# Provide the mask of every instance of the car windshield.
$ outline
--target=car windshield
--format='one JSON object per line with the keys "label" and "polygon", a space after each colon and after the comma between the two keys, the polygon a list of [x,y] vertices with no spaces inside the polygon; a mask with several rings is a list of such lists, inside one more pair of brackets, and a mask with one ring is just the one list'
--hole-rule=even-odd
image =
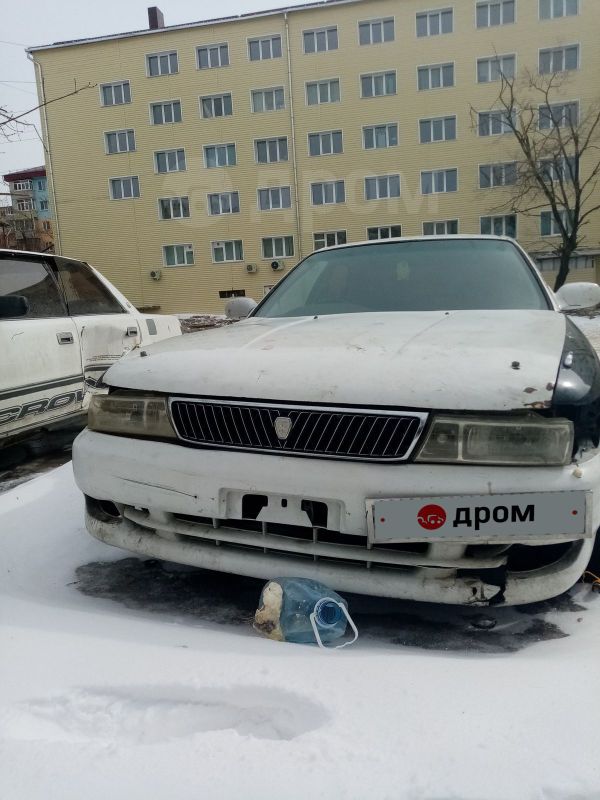
{"label": "car windshield", "polygon": [[369,312],[452,310],[547,309],[551,306],[535,274],[516,246],[508,240],[458,239],[399,241],[317,251],[302,262],[267,296],[254,315],[261,317],[291,317]]}

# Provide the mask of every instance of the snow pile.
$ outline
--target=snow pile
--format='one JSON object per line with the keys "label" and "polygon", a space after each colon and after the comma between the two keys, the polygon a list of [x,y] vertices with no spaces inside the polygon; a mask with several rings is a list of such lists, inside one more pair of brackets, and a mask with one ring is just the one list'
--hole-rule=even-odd
{"label": "snow pile", "polygon": [[139,561],[93,540],[83,531],[83,503],[67,465],[0,496],[0,799],[5,800],[190,800],[194,798],[358,798],[569,800],[600,797],[600,751],[596,721],[600,707],[600,597],[581,585],[562,600],[531,611],[485,610],[499,621],[493,631],[480,630],[468,622],[483,611],[446,610],[355,598],[349,602],[362,634],[355,647],[329,653],[259,638],[249,624],[261,584]]}

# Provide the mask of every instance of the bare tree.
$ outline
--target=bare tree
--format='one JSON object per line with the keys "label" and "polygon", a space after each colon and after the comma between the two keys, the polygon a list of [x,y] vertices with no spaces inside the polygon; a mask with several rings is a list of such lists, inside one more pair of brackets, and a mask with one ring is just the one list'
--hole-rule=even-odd
{"label": "bare tree", "polygon": [[584,240],[584,229],[593,214],[600,209],[598,182],[600,175],[600,107],[597,103],[582,110],[576,102],[562,101],[566,81],[564,73],[540,74],[526,72],[521,78],[501,76],[500,89],[493,108],[502,112],[501,126],[512,134],[518,146],[519,154],[516,165],[516,181],[512,187],[511,197],[504,206],[525,215],[539,216],[541,211],[549,209],[552,229],[560,235],[560,241],[552,250],[561,261],[554,288],[556,292],[564,283],[568,275],[571,257]]}

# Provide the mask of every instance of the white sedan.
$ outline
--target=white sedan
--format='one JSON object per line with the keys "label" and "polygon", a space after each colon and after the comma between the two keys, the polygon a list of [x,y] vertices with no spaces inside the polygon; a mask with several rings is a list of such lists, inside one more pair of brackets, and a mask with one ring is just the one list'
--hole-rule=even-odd
{"label": "white sedan", "polygon": [[108,395],[92,398],[88,427],[74,443],[75,480],[86,496],[88,532],[105,542],[147,556],[265,579],[286,576],[314,577],[337,590],[455,604],[527,603],[555,596],[574,584],[589,562],[600,521],[600,363],[588,341],[560,310],[599,303],[600,286],[573,283],[554,296],[518,243],[506,238],[451,236],[369,242],[316,251],[291,271],[243,322],[133,351],[107,371]]}

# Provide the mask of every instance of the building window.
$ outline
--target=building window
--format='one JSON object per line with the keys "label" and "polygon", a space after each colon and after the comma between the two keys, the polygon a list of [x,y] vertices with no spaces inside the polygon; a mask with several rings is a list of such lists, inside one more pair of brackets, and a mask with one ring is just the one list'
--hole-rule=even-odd
{"label": "building window", "polygon": [[200,97],[200,102],[201,116],[204,118],[212,118],[232,115],[232,97],[230,93]]}
{"label": "building window", "polygon": [[[540,232],[542,237],[551,236],[557,236],[561,235],[561,228],[552,211],[542,211],[540,214]],[[570,227],[569,220],[569,215],[566,209],[559,211],[559,213],[563,226],[569,231]]]}
{"label": "building window", "polygon": [[178,72],[178,56],[176,51],[165,52],[152,54],[146,56],[147,68],[147,74],[151,77],[170,74],[174,74]]}
{"label": "building window", "polygon": [[14,191],[30,191],[32,188],[32,183],[29,179],[24,181],[18,181],[14,183]]}
{"label": "building window", "polygon": [[189,199],[187,196],[176,197],[158,198],[159,217],[162,220],[186,218],[190,217]]}
{"label": "building window", "polygon": [[108,106],[124,104],[131,102],[131,98],[130,81],[123,81],[121,82],[102,84],[100,87],[102,103],[103,106]]}
{"label": "building window", "polygon": [[127,176],[129,177],[111,178],[109,182],[110,186],[110,195],[111,199],[116,200],[134,198],[140,197],[139,179],[138,176]]}
{"label": "building window", "polygon": [[255,151],[257,163],[265,163],[288,162],[288,148],[287,137],[281,137],[277,138],[255,140]]}
{"label": "building window", "polygon": [[376,73],[361,75],[361,96],[365,98],[392,95],[396,94],[396,71],[390,71],[388,72]]}
{"label": "building window", "polygon": [[309,156],[317,156],[331,154],[343,153],[343,145],[342,130],[316,133],[312,133],[308,135],[309,151]]}
{"label": "building window", "polygon": [[307,105],[315,105],[328,103],[339,102],[340,98],[340,82],[338,78],[314,82],[310,82],[306,84]]}
{"label": "building window", "polygon": [[429,65],[418,67],[418,88],[420,91],[438,88],[445,88],[454,86],[454,63],[445,63],[447,64]]}
{"label": "building window", "polygon": [[316,29],[303,32],[303,45],[305,54],[333,50],[338,50],[338,39],[337,26],[332,27]]}
{"label": "building window", "polygon": [[[571,256],[569,263],[569,267],[570,271],[577,270],[589,270],[594,269],[595,265],[593,256]],[[543,272],[557,272],[560,266],[560,258],[556,257],[551,257],[549,258],[541,258],[537,259],[538,268]]]}
{"label": "building window", "polygon": [[455,192],[457,191],[458,176],[457,169],[452,169],[425,171],[421,171],[421,188],[422,194],[429,194]]}
{"label": "building window", "polygon": [[433,236],[454,235],[458,234],[458,220],[446,220],[423,222],[422,229],[424,236]]}
{"label": "building window", "polygon": [[539,51],[539,70],[540,74],[547,74],[579,69],[579,45],[562,46],[562,47],[543,49]]}
{"label": "building window", "polygon": [[394,18],[386,18],[361,22],[360,21],[358,26],[359,32],[359,41],[360,45],[366,45],[395,41]]}
{"label": "building window", "polygon": [[212,242],[212,255],[213,261],[217,263],[243,261],[243,244],[242,240],[230,240],[228,241],[216,241]]}
{"label": "building window", "polygon": [[370,200],[394,198],[400,196],[400,177],[397,173],[392,175],[374,176],[365,178],[365,199]]}
{"label": "building window", "polygon": [[43,229],[44,231],[49,232],[51,229],[51,225],[50,221],[46,220],[44,220],[42,224]]}
{"label": "building window", "polygon": [[37,186],[38,190],[43,191],[45,188],[45,182],[40,180],[41,181],[37,181]]}
{"label": "building window", "polygon": [[294,255],[294,247],[293,236],[282,236],[280,237],[268,237],[262,239],[262,253],[264,259],[291,257]]}
{"label": "building window", "polygon": [[279,34],[267,37],[250,39],[248,42],[248,52],[250,61],[265,60],[282,57],[281,37]]}
{"label": "building window", "polygon": [[48,211],[49,207],[49,201],[47,200],[41,200],[40,205],[40,211]]}
{"label": "building window", "polygon": [[257,190],[258,202],[258,206],[261,211],[266,211],[286,209],[291,207],[291,194],[289,185],[284,187],[260,188]]}
{"label": "building window", "polygon": [[427,143],[452,140],[456,140],[456,116],[446,117],[419,120],[420,143]]}
{"label": "building window", "polygon": [[540,19],[553,19],[568,16],[574,16],[579,14],[579,0],[539,0],[539,15]]}
{"label": "building window", "polygon": [[166,173],[186,170],[186,165],[185,150],[182,148],[155,152],[155,171],[158,173]]}
{"label": "building window", "polygon": [[133,128],[123,130],[111,131],[105,133],[105,146],[107,154],[111,154],[135,151],[135,136]]}
{"label": "building window", "polygon": [[285,108],[285,100],[283,87],[274,87],[265,89],[253,90],[251,94],[253,112],[264,112],[281,110]]}
{"label": "building window", "polygon": [[507,24],[514,23],[515,19],[515,0],[493,0],[490,2],[478,2],[476,8],[476,12],[477,28],[483,28],[497,26]]}
{"label": "building window", "polygon": [[483,112],[479,112],[478,117],[478,130],[479,136],[485,136],[505,134],[511,132],[511,127],[514,123],[514,117],[511,119],[506,111],[502,110],[497,111]]}
{"label": "building window", "polygon": [[346,230],[316,232],[313,234],[314,250],[318,250],[327,247],[333,247],[333,246],[346,244],[347,240]]}
{"label": "building window", "polygon": [[384,226],[367,227],[367,240],[377,240],[401,237],[402,233],[401,229],[401,225],[388,225]]}
{"label": "building window", "polygon": [[345,203],[345,184],[343,180],[339,181],[332,181],[320,182],[311,184],[311,200],[313,205],[320,205]]}
{"label": "building window", "polygon": [[451,33],[453,30],[453,10],[449,8],[419,13],[416,16],[416,28],[418,37],[423,37]]}
{"label": "building window", "polygon": [[575,126],[578,124],[579,112],[578,102],[573,102],[553,104],[539,107],[539,125],[540,129],[549,129],[555,127],[560,127]]}
{"label": "building window", "polygon": [[484,235],[489,235],[508,236],[516,239],[517,219],[515,214],[495,216],[485,216],[480,218],[480,232]]}
{"label": "building window", "polygon": [[234,143],[228,143],[226,144],[204,146],[204,158],[206,168],[213,168],[229,166],[235,166],[237,162],[236,159],[236,147]]}
{"label": "building window", "polygon": [[35,200],[31,198],[27,198],[29,199],[25,199],[17,200],[16,206],[18,211],[31,211],[35,209]]}
{"label": "building window", "polygon": [[485,164],[479,166],[479,188],[492,188],[513,185],[517,183],[517,162],[508,162],[506,163]]}
{"label": "building window", "polygon": [[398,145],[398,125],[395,123],[389,124],[363,127],[363,143],[365,149],[380,149]]}
{"label": "building window", "polygon": [[175,266],[185,266],[194,264],[194,252],[192,244],[175,244],[163,246],[163,261],[166,267]]}
{"label": "building window", "polygon": [[152,125],[158,125],[181,122],[182,118],[180,101],[170,101],[166,102],[154,103],[150,104],[151,116]]}
{"label": "building window", "polygon": [[545,181],[552,182],[562,181],[563,182],[573,182],[578,175],[578,166],[576,157],[557,157],[553,159],[544,159],[539,162],[540,173]]}
{"label": "building window", "polygon": [[208,207],[210,215],[218,215],[240,213],[239,193],[236,191],[231,192],[208,194]]}
{"label": "building window", "polygon": [[202,46],[197,48],[197,63],[198,69],[205,69],[222,67],[229,65],[229,52],[227,43]]}
{"label": "building window", "polygon": [[514,54],[477,59],[477,77],[478,83],[486,83],[500,80],[502,77],[510,79],[515,77],[516,57]]}

